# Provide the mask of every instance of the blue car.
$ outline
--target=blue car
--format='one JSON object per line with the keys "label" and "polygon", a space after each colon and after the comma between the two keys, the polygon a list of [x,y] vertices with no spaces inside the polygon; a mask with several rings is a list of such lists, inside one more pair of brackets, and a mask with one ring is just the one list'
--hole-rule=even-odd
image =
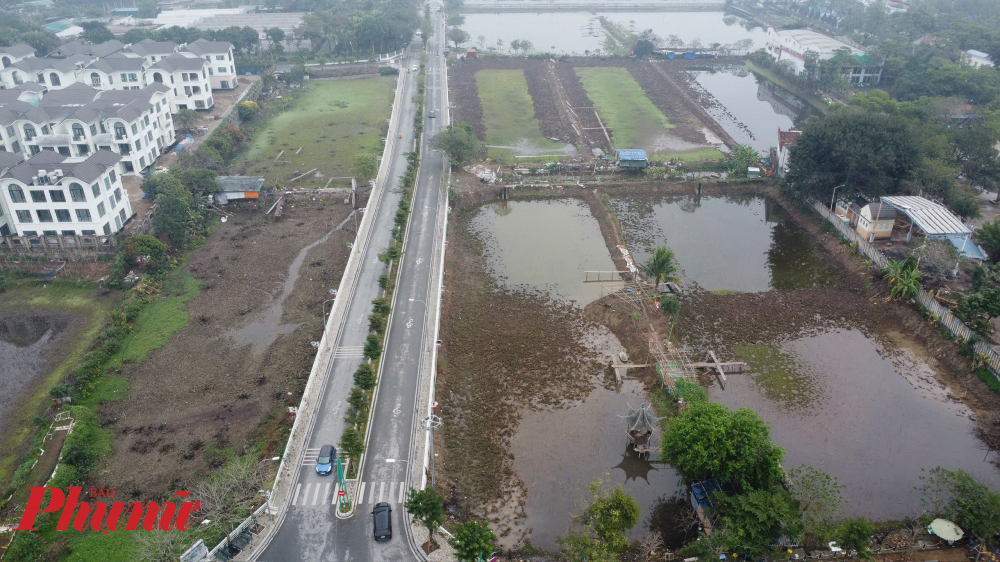
{"label": "blue car", "polygon": [[333,464],[336,458],[336,449],[331,445],[324,445],[320,450],[317,460],[316,470],[319,475],[329,475],[333,469]]}

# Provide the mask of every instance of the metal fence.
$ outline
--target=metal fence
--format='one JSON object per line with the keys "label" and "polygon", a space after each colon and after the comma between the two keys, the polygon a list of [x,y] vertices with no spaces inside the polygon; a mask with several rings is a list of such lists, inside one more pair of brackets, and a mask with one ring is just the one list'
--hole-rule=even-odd
{"label": "metal fence", "polygon": [[268,502],[266,502],[255,510],[252,515],[247,517],[238,527],[228,534],[226,538],[209,551],[208,556],[204,560],[209,560],[214,557],[241,534],[256,522],[257,518],[261,516],[268,508]]}
{"label": "metal fence", "polygon": [[[880,268],[885,268],[889,262],[888,258],[852,228],[839,216],[832,212],[823,204],[819,202],[814,202],[813,207],[821,215],[832,223],[842,237],[849,242],[856,245],[858,252],[869,259]],[[963,342],[971,340],[974,332],[939,302],[929,293],[921,287],[915,299],[939,321],[941,325],[957,338]],[[973,348],[992,373],[1000,379],[1000,350],[995,346],[983,341],[974,344]]]}

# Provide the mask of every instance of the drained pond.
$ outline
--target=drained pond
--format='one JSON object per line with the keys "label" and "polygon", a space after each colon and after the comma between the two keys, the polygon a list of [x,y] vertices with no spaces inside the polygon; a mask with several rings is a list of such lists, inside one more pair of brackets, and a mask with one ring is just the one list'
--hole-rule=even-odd
{"label": "drained pond", "polygon": [[43,376],[56,347],[58,337],[71,322],[69,314],[32,312],[23,314],[15,313],[0,316],[0,427],[4,424],[20,403],[23,395],[39,377]]}
{"label": "drained pond", "polygon": [[802,336],[768,344],[734,346],[735,357],[748,363],[748,374],[730,376],[724,391],[713,385],[709,397],[733,408],[750,407],[771,423],[773,441],[787,450],[784,466],[789,469],[805,464],[830,473],[844,486],[844,516],[864,516],[876,520],[903,518],[921,512],[920,476],[932,468],[962,469],[993,489],[1000,485],[1000,478],[995,467],[984,459],[982,445],[974,436],[970,409],[956,400],[935,378],[934,370],[911,350],[915,346],[902,335],[869,335],[858,329],[829,327],[803,330]]}
{"label": "drained pond", "polygon": [[808,237],[794,224],[780,206],[764,197],[750,195],[724,196],[690,196],[634,197],[611,197],[611,203],[620,220],[630,247],[638,262],[645,261],[658,245],[672,249],[681,268],[684,285],[696,285],[709,291],[764,291],[774,288],[788,289],[808,287],[829,282],[829,272],[824,264],[813,255]]}

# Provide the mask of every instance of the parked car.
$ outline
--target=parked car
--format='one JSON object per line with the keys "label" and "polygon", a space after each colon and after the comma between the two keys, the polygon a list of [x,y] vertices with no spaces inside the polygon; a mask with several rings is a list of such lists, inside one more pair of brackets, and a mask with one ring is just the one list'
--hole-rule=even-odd
{"label": "parked car", "polygon": [[429,109],[428,116],[430,118],[435,118],[437,113],[436,110],[432,109],[430,111]]}
{"label": "parked car", "polygon": [[374,539],[377,541],[383,541],[390,540],[392,536],[391,508],[388,502],[381,502],[376,504],[372,511],[374,532]]}
{"label": "parked car", "polygon": [[317,460],[316,470],[319,475],[329,475],[333,469],[333,464],[336,458],[336,449],[331,445],[324,445],[320,450]]}

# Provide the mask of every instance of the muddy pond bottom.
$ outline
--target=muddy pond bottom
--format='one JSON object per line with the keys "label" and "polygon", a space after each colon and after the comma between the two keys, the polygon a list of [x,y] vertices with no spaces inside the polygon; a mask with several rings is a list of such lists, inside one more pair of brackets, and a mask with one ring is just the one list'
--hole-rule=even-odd
{"label": "muddy pond bottom", "polygon": [[487,269],[500,286],[513,290],[528,292],[563,300],[571,300],[583,305],[602,297],[601,284],[583,282],[585,270],[614,270],[615,266],[608,254],[597,219],[592,216],[587,205],[576,198],[538,201],[498,201],[484,205],[476,212],[471,222],[471,229],[482,243]]}
{"label": "muddy pond bottom", "polygon": [[645,261],[659,245],[673,250],[680,268],[684,286],[688,289],[694,284],[711,291],[734,291],[751,292],[781,289],[805,288],[828,283],[833,273],[814,255],[812,246],[804,232],[797,227],[778,204],[764,197],[751,195],[705,197],[692,195],[652,197],[613,197],[611,202],[621,222],[632,252],[640,262]]}
{"label": "muddy pond bottom", "polygon": [[982,445],[974,436],[969,408],[949,396],[949,392],[937,382],[933,369],[909,349],[919,349],[901,336],[873,338],[855,329],[826,329],[777,345],[736,346],[734,353],[749,365],[749,374],[730,376],[724,391],[713,385],[709,397],[733,408],[750,407],[770,422],[773,442],[787,450],[784,466],[789,470],[805,464],[834,475],[844,487],[843,516],[863,516],[877,520],[914,516],[921,511],[920,477],[931,468],[962,469],[993,489],[1000,487],[1000,475],[994,466],[984,460]]}
{"label": "muddy pond bottom", "polygon": [[6,417],[18,406],[22,394],[38,377],[43,376],[51,354],[56,351],[55,342],[58,335],[70,324],[70,316],[62,314],[26,313],[28,314],[11,314],[0,317],[0,426],[6,421]]}
{"label": "muddy pond bottom", "polygon": [[[533,546],[546,550],[558,550],[556,538],[573,530],[573,515],[581,512],[581,501],[589,498],[588,485],[598,478],[611,485],[621,484],[637,501],[641,509],[640,521],[631,533],[636,540],[650,531],[661,533],[667,545],[683,542],[683,529],[679,529],[675,519],[691,507],[685,500],[678,497],[682,487],[679,476],[669,465],[641,459],[627,447],[626,422],[620,417],[647,400],[641,383],[626,379],[619,393],[599,386],[583,400],[562,409],[524,412],[512,444],[515,470],[526,486],[524,527],[532,530],[528,538]],[[658,430],[653,439],[661,438]]]}

